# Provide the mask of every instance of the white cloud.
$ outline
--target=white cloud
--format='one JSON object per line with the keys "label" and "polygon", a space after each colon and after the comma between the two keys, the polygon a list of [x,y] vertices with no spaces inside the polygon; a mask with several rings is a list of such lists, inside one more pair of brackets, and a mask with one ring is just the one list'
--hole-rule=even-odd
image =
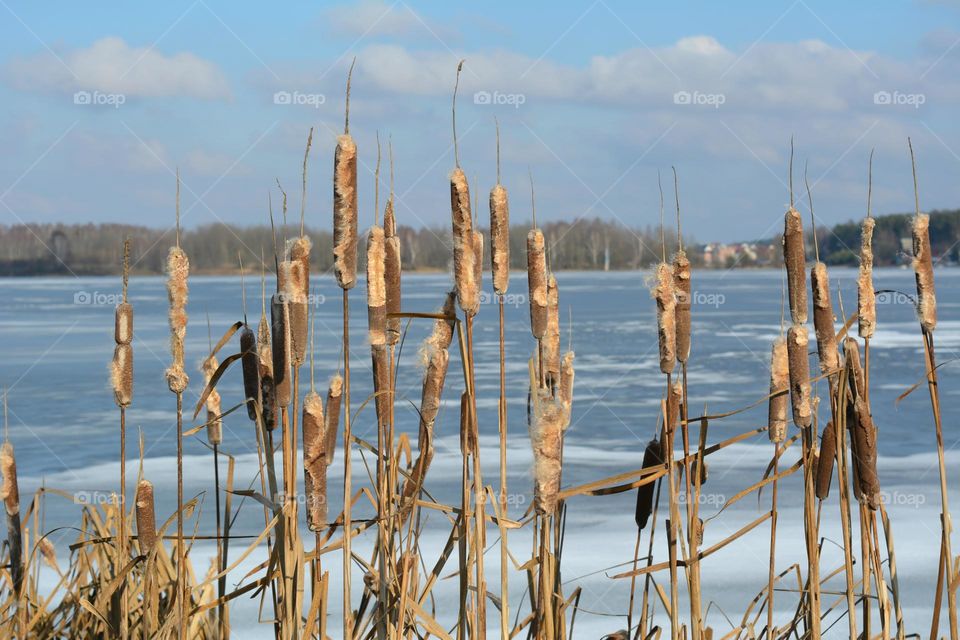
{"label": "white cloud", "polygon": [[42,52],[32,56],[12,59],[5,67],[4,73],[9,83],[20,90],[68,93],[82,90],[149,98],[181,96],[210,100],[229,98],[231,94],[227,80],[217,65],[188,52],[165,55],[153,47],[132,47],[119,37],[105,37],[84,48],[58,53]]}
{"label": "white cloud", "polygon": [[434,35],[442,40],[459,37],[457,33],[451,28],[427,20],[414,11],[411,7],[401,0],[389,3],[378,0],[365,0],[359,3],[339,5],[330,8],[324,14],[324,19],[332,35],[354,38],[359,37],[389,36],[398,37],[414,35],[421,36]]}

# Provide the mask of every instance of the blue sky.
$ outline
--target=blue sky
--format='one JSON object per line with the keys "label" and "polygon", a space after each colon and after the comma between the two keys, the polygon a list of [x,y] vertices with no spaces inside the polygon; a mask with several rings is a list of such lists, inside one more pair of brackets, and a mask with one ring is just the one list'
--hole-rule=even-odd
{"label": "blue sky", "polygon": [[457,59],[466,58],[458,109],[461,162],[477,192],[485,195],[495,179],[494,115],[501,121],[503,181],[511,193],[514,221],[529,220],[528,167],[536,180],[539,219],[603,217],[642,227],[657,224],[657,171],[678,167],[686,230],[701,241],[747,239],[775,234],[787,201],[786,167],[790,135],[796,136],[796,185],[807,161],[818,219],[826,224],[863,216],[867,157],[875,147],[875,212],[909,211],[913,201],[905,137],[912,136],[918,153],[922,208],[960,207],[960,133],[955,115],[960,104],[960,1],[899,2],[569,2],[417,3],[372,0],[355,4],[285,3],[274,5],[204,1],[156,3],[0,2],[0,149],[0,223],[129,221],[164,228],[173,221],[174,168],[183,172],[185,225],[223,222],[245,224],[265,222],[267,193],[278,179],[296,193],[306,134],[314,126],[307,219],[318,228],[330,226],[330,174],[335,137],[343,128],[343,91],[347,66],[357,56],[350,125],[361,152],[361,225],[372,222],[376,132],[393,139],[399,219],[414,226],[449,224],[446,178],[452,167],[450,101]]}

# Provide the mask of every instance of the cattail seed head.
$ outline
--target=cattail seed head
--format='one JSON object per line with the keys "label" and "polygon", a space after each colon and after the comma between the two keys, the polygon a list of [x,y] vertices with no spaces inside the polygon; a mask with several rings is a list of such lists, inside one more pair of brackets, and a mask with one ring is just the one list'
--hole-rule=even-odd
{"label": "cattail seed head", "polygon": [[936,326],[937,318],[931,243],[929,235],[929,215],[920,213],[916,215],[912,223],[913,246],[914,257],[913,262],[915,273],[918,298],[918,311],[922,328],[927,332],[933,332]]}
{"label": "cattail seed head", "polygon": [[420,362],[425,368],[429,363],[434,351],[448,349],[452,341],[455,324],[455,307],[456,295],[455,291],[451,291],[447,295],[439,313],[444,317],[435,319],[432,332],[422,344],[420,351]]}
{"label": "cattail seed head", "polygon": [[564,430],[569,425],[572,405],[574,381],[575,376],[574,363],[575,355],[573,351],[567,351],[564,355],[561,362],[560,383],[558,391],[558,398],[564,407],[566,416],[564,426]]}
{"label": "cattail seed head", "polygon": [[116,346],[110,367],[111,383],[114,393],[115,402],[120,407],[126,407],[131,404],[133,392],[133,350],[131,345],[121,343]]}
{"label": "cattail seed head", "polygon": [[276,391],[275,401],[279,407],[289,406],[291,399],[291,385],[289,368],[291,363],[291,344],[289,326],[289,308],[283,295],[278,293],[272,296],[271,303],[271,332],[272,336],[273,380]]}
{"label": "cattail seed head", "polygon": [[335,452],[339,425],[341,406],[343,379],[338,373],[330,381],[327,394],[325,412],[325,417],[326,421],[325,432],[327,440],[325,447],[325,451],[327,456],[328,464],[332,464]]}
{"label": "cattail seed head", "polygon": [[[635,521],[639,531],[644,529],[652,512],[655,482],[649,482],[638,487],[635,514]],[[663,464],[662,451],[662,444],[655,438],[647,444],[642,461],[642,469],[648,469]]]}
{"label": "cattail seed head", "polygon": [[556,277],[550,272],[547,283],[547,329],[543,341],[544,351],[543,349],[544,370],[549,384],[559,383],[561,364],[559,308],[559,294]]}
{"label": "cattail seed head", "polygon": [[182,393],[190,381],[184,369],[184,342],[188,320],[186,310],[188,290],[189,260],[185,252],[175,245],[170,250],[168,254],[166,269],[168,277],[167,285],[169,304],[169,322],[171,333],[171,347],[172,361],[171,366],[165,371],[169,389],[175,393]]}
{"label": "cattail seed head", "polygon": [[806,428],[810,426],[812,417],[811,400],[811,386],[809,380],[809,371],[808,348],[809,337],[807,328],[800,325],[793,325],[787,331],[787,343],[791,404],[794,424],[799,428]]}
{"label": "cattail seed head", "polygon": [[283,282],[283,293],[287,300],[290,325],[291,353],[292,365],[299,367],[305,362],[308,344],[309,330],[309,261],[310,239],[305,236],[289,241],[287,249],[288,260],[281,263],[281,269],[284,273]]}
{"label": "cattail seed head", "polygon": [[548,304],[546,263],[544,237],[540,229],[532,229],[527,236],[527,264],[530,305],[531,330],[534,337],[539,340],[543,338],[547,329],[547,308]]}
{"label": "cattail seed head", "polygon": [[489,198],[491,250],[491,267],[494,290],[499,296],[506,293],[509,283],[510,259],[509,232],[509,211],[508,194],[506,188],[497,183],[491,190]]}
{"label": "cattail seed head", "polygon": [[338,284],[344,290],[351,289],[356,283],[358,228],[357,184],[357,148],[351,136],[346,134],[339,137],[335,153],[334,169],[333,236],[334,270]]}
{"label": "cattail seed head", "polygon": [[246,406],[249,419],[256,420],[256,406],[260,401],[260,376],[256,335],[248,326],[244,326],[240,335],[241,360],[245,398],[248,402]]}
{"label": "cattail seed head", "polygon": [[847,337],[843,342],[845,361],[848,373],[848,382],[853,405],[848,405],[847,418],[848,428],[851,438],[852,459],[854,472],[853,476],[857,499],[865,503],[871,510],[876,510],[880,503],[880,488],[877,470],[877,430],[872,419],[871,412],[866,400],[865,375],[860,361],[859,346],[855,339]]}
{"label": "cattail seed head", "polygon": [[317,531],[326,524],[327,514],[326,475],[329,462],[327,450],[327,438],[322,399],[320,395],[311,390],[304,398],[302,422],[303,436],[304,484],[307,503],[307,520],[311,531]]}
{"label": "cattail seed head", "polygon": [[136,507],[136,517],[137,533],[141,554],[147,555],[154,549],[157,539],[154,504],[154,489],[152,483],[146,480],[141,480],[138,484],[135,497]]}
{"label": "cattail seed head", "polygon": [[781,337],[774,340],[771,357],[770,394],[779,393],[770,397],[768,407],[768,435],[771,442],[779,444],[784,441],[787,431],[787,408],[789,388],[789,370],[787,346],[786,341]]}
{"label": "cattail seed head", "polygon": [[834,326],[834,317],[830,293],[829,279],[826,265],[821,262],[817,262],[811,270],[811,284],[813,292],[814,324],[821,373],[834,372],[830,375],[837,375],[836,372],[839,367],[839,357]]}
{"label": "cattail seed head", "polygon": [[658,336],[661,372],[667,374],[672,372],[676,364],[676,298],[674,288],[674,275],[671,265],[661,262],[657,267],[655,285],[651,292],[656,301]]}
{"label": "cattail seed head", "polygon": [[258,330],[258,359],[260,379],[260,407],[265,429],[270,432],[275,428],[276,420],[276,391],[273,373],[273,356],[271,344],[271,326],[263,313],[260,319]]}
{"label": "cattail seed head", "polygon": [[697,457],[694,458],[691,462],[690,471],[691,482],[702,487],[706,484],[709,475],[708,470],[708,462],[704,459],[698,461]]}
{"label": "cattail seed head", "polygon": [[375,225],[370,228],[368,237],[367,248],[366,278],[367,284],[368,330],[369,343],[373,346],[378,346],[386,344],[386,294],[384,248],[384,233],[381,227]]}
{"label": "cattail seed head", "polygon": [[535,398],[529,429],[534,460],[535,496],[535,509],[541,515],[556,513],[561,474],[562,438],[564,411],[562,404],[552,398],[544,391],[534,388],[531,392]]}
{"label": "cattail seed head", "polygon": [[133,333],[133,308],[130,303],[122,302],[116,306],[115,315],[115,340],[116,344],[131,344]]}
{"label": "cattail seed head", "polygon": [[861,229],[861,241],[860,262],[858,282],[858,333],[861,338],[868,339],[873,337],[876,325],[876,298],[872,275],[873,267],[873,254],[872,243],[875,221],[872,217],[864,218]]}
{"label": "cattail seed head", "polygon": [[785,215],[785,225],[783,237],[783,253],[787,276],[788,299],[793,324],[805,324],[807,320],[807,303],[805,261],[805,248],[802,221],[800,213],[791,207]]}
{"label": "cattail seed head", "polygon": [[[384,254],[384,276],[386,292],[386,311],[387,315],[401,313],[401,279],[402,269],[400,240],[396,233],[396,225],[393,210],[393,203],[392,198],[387,202],[387,206],[384,216],[384,233],[385,237]],[[387,343],[393,345],[398,344],[401,333],[401,318],[388,318],[386,321]]]}
{"label": "cattail seed head", "polygon": [[820,446],[820,450],[816,473],[815,484],[816,497],[820,500],[825,500],[829,495],[832,473],[835,461],[836,449],[836,433],[833,421],[828,421],[822,435]]}
{"label": "cattail seed head", "polygon": [[449,363],[449,353],[447,349],[434,349],[425,370],[423,382],[420,408],[419,439],[421,452],[431,447],[434,423],[440,407],[442,394]]}
{"label": "cattail seed head", "polygon": [[473,232],[471,207],[468,182],[465,173],[457,166],[450,176],[450,185],[453,241],[454,245],[454,273],[458,302],[465,313],[472,315],[476,313],[479,303],[479,283],[476,276],[477,272],[476,260],[477,250],[475,236]]}
{"label": "cattail seed head", "polygon": [[2,487],[0,487],[0,497],[3,501],[7,516],[13,516],[19,514],[20,508],[20,498],[18,486],[18,481],[15,457],[12,443],[6,442],[0,448],[0,478],[2,478]]}
{"label": "cattail seed head", "polygon": [[681,249],[674,254],[673,263],[674,284],[676,299],[676,345],[677,359],[682,363],[686,363],[689,357],[691,341],[691,304],[692,300],[691,279],[691,265],[685,251]]}
{"label": "cattail seed head", "polygon": [[[219,445],[222,441],[222,420],[221,416],[222,412],[220,393],[214,388],[209,393],[206,400],[207,430],[208,442],[212,445]],[[205,384],[209,384],[219,365],[215,356],[211,356],[204,360],[201,366],[201,370],[204,375]]]}

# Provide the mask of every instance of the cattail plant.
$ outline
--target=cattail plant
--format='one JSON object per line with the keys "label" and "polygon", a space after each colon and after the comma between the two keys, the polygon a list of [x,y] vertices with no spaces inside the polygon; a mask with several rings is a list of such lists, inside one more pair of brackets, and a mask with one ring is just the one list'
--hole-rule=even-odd
{"label": "cattail plant", "polygon": [[562,457],[562,433],[564,418],[564,409],[561,403],[551,397],[549,393],[534,386],[531,391],[532,404],[529,430],[534,457],[535,507],[539,515],[553,515],[556,511],[560,484]]}
{"label": "cattail plant", "polygon": [[785,223],[783,237],[783,253],[787,276],[788,299],[792,322],[796,325],[801,325],[807,323],[807,297],[805,271],[805,246],[801,214],[791,206],[785,215]]}
{"label": "cattail plant", "polygon": [[325,408],[325,418],[326,422],[324,430],[327,439],[325,444],[324,449],[328,465],[333,463],[336,446],[336,441],[339,425],[343,384],[343,379],[338,373],[331,378],[328,387]]}
{"label": "cattail plant", "polygon": [[788,329],[787,334],[788,369],[792,414],[794,422],[798,428],[805,429],[810,427],[812,414],[811,403],[811,388],[809,380],[809,370],[808,351],[809,335],[806,327],[795,324]]}
{"label": "cattail plant", "polygon": [[497,126],[497,184],[491,189],[489,197],[491,252],[491,269],[494,292],[501,296],[506,293],[509,283],[510,259],[509,232],[509,206],[507,189],[500,183],[499,160],[499,126]]}
{"label": "cattail plant", "polygon": [[542,340],[546,334],[548,321],[548,281],[546,268],[544,236],[541,230],[534,228],[529,231],[527,237],[527,265],[531,328],[533,336],[538,340]]}
{"label": "cattail plant", "polygon": [[[648,482],[638,487],[635,512],[635,522],[639,530],[645,529],[653,509],[653,503],[655,482]],[[656,437],[647,444],[644,453],[641,468],[646,469],[654,468],[663,464],[663,456],[662,444]]]}
{"label": "cattail plant", "polygon": [[847,426],[850,433],[853,465],[853,475],[858,498],[872,510],[877,510],[880,500],[880,489],[877,471],[877,435],[865,394],[865,381],[859,353],[859,346],[855,339],[847,337],[843,343],[845,359],[848,372],[847,378],[852,398],[852,411],[848,412]]}
{"label": "cattail plant", "polygon": [[265,297],[263,299],[262,311],[258,326],[257,352],[260,387],[259,393],[260,399],[260,410],[263,420],[264,429],[268,432],[272,432],[276,424],[276,388],[273,375],[273,354],[271,344],[271,325],[267,318],[265,308]]}
{"label": "cattail plant", "polygon": [[140,554],[147,557],[147,565],[144,576],[144,594],[142,624],[144,637],[149,637],[154,627],[158,612],[158,606],[157,571],[154,564],[151,560],[158,538],[156,527],[154,500],[154,489],[151,482],[141,479],[138,483],[135,495],[135,517],[137,536]]}
{"label": "cattail plant", "polygon": [[547,329],[543,341],[544,348],[543,352],[544,368],[549,389],[559,384],[561,365],[559,309],[559,295],[556,277],[552,273],[547,276]]}
{"label": "cattail plant", "polygon": [[167,260],[167,287],[169,303],[169,322],[171,334],[172,365],[165,371],[169,389],[176,394],[177,409],[177,574],[179,633],[181,640],[185,637],[185,628],[187,620],[187,610],[185,601],[188,596],[185,567],[186,558],[183,534],[183,468],[182,397],[189,380],[184,368],[184,342],[187,325],[186,307],[188,295],[189,259],[179,245],[180,225],[180,180],[178,171],[177,177],[176,212],[176,232],[177,244],[170,249]]}
{"label": "cattail plant", "polygon": [[386,323],[386,339],[388,344],[392,346],[399,342],[401,334],[401,318],[388,316],[401,313],[401,282],[402,268],[400,239],[397,235],[397,230],[394,206],[392,141],[388,146],[390,161],[390,193],[385,206],[383,221],[384,243],[384,272],[386,307],[387,318]]}
{"label": "cattail plant", "polygon": [[676,365],[676,299],[674,287],[674,276],[672,266],[665,262],[661,262],[655,269],[655,281],[651,293],[656,302],[660,369],[663,374],[671,374]]}
{"label": "cattail plant", "polygon": [[285,287],[282,293],[286,296],[290,326],[291,362],[294,367],[300,367],[305,361],[306,357],[309,321],[309,267],[311,243],[310,238],[304,235],[287,241],[286,258],[281,265],[284,275],[283,279]]}
{"label": "cattail plant", "polygon": [[825,426],[821,439],[819,458],[816,471],[816,476],[815,485],[817,498],[821,500],[826,500],[829,495],[830,487],[836,454],[836,433],[834,423],[831,419]]}
{"label": "cattail plant", "polygon": [[9,549],[10,569],[14,593],[19,598],[23,587],[24,573],[22,535],[20,513],[20,499],[16,463],[12,444],[8,440],[0,448],[0,478],[2,482],[0,489],[0,497],[3,501],[7,519],[7,540]]}
{"label": "cattail plant", "polygon": [[692,300],[691,265],[686,253],[683,248],[683,242],[680,224],[680,215],[679,192],[677,175],[675,167],[674,172],[677,218],[677,238],[678,248],[673,257],[672,265],[676,302],[675,309],[676,353],[678,362],[685,366],[689,357],[691,341],[691,308]]}
{"label": "cattail plant", "polygon": [[771,442],[779,444],[784,441],[787,431],[787,408],[789,388],[789,370],[787,344],[782,336],[774,341],[771,354],[770,381],[770,396],[768,404],[768,435]]}
{"label": "cattail plant", "polygon": [[872,243],[875,221],[871,214],[872,176],[872,165],[873,151],[871,151],[869,162],[868,179],[867,213],[861,225],[861,237],[860,260],[858,280],[858,332],[860,337],[867,341],[874,336],[876,324],[876,298],[873,280],[873,264],[874,260]]}
{"label": "cattail plant", "polygon": [[244,318],[244,324],[240,334],[240,341],[242,373],[247,412],[250,420],[256,421],[258,409],[261,402],[260,375],[260,369],[256,334],[246,323]]}
{"label": "cattail plant", "polygon": [[375,224],[369,230],[367,246],[366,280],[367,286],[368,338],[372,347],[382,346],[386,344],[386,297],[384,235],[383,228]]}
{"label": "cattail plant", "polygon": [[308,525],[312,531],[317,531],[325,526],[327,522],[327,468],[329,461],[327,451],[329,439],[325,433],[327,426],[324,415],[323,401],[319,394],[312,390],[304,398],[302,419],[304,463],[304,490],[306,498]]}

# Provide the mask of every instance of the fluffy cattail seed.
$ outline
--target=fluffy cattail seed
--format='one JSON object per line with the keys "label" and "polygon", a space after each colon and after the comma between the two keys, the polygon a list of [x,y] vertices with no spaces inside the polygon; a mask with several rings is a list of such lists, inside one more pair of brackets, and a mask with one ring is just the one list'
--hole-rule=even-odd
{"label": "fluffy cattail seed", "polygon": [[[635,521],[639,530],[644,529],[652,512],[655,482],[648,482],[638,487],[635,514]],[[644,452],[642,468],[649,469],[663,464],[661,443],[655,438],[648,443]]]}
{"label": "fluffy cattail seed", "polygon": [[133,306],[126,302],[122,302],[116,306],[115,315],[115,340],[116,344],[130,344],[133,336]]}
{"label": "fluffy cattail seed", "polygon": [[548,385],[552,386],[559,382],[561,365],[559,308],[559,295],[556,277],[552,273],[548,275],[547,290],[547,329],[543,341],[543,358],[544,368]]}
{"label": "fluffy cattail seed", "polygon": [[912,227],[914,260],[913,258],[913,266],[915,273],[918,298],[918,311],[922,328],[929,333],[934,331],[937,320],[932,254],[929,232],[929,216],[921,213],[916,215],[913,221]]}
{"label": "fluffy cattail seed", "polygon": [[20,501],[15,458],[12,444],[5,442],[0,449],[0,477],[2,477],[2,487],[0,487],[0,497],[3,501],[7,517],[9,555],[11,575],[14,587],[14,592],[19,595],[22,588],[24,573],[22,542],[23,538],[20,517]]}
{"label": "fluffy cattail seed", "polygon": [[790,391],[793,420],[798,428],[808,428],[811,424],[812,413],[811,404],[811,386],[809,380],[808,344],[809,338],[807,328],[799,325],[789,327],[787,334],[787,345],[789,372]]}
{"label": "fluffy cattail seed", "polygon": [[676,364],[676,298],[674,288],[674,277],[672,267],[666,263],[661,263],[657,266],[655,286],[651,292],[656,301],[658,336],[661,372],[668,374],[672,372]]}
{"label": "fluffy cattail seed", "polygon": [[423,343],[420,350],[420,359],[423,366],[428,366],[432,353],[436,350],[449,348],[452,341],[455,322],[455,306],[456,294],[452,290],[447,295],[439,313],[444,317],[435,319],[433,329],[430,335]]}
{"label": "fluffy cattail seed", "polygon": [[329,462],[327,451],[327,438],[322,399],[320,395],[311,390],[304,398],[302,421],[303,437],[304,483],[307,506],[307,521],[311,531],[317,531],[327,523],[326,475]]}
{"label": "fluffy cattail seed", "polygon": [[534,460],[535,494],[535,508],[540,515],[553,514],[556,510],[560,485],[564,410],[561,403],[550,398],[549,394],[533,388],[531,392],[535,399],[529,428]]}
{"label": "fluffy cattail seed", "polygon": [[325,412],[326,425],[325,432],[327,440],[325,448],[328,464],[332,464],[335,454],[341,406],[343,379],[338,373],[330,381],[327,394]]}
{"label": "fluffy cattail seed", "polygon": [[256,337],[253,331],[246,324],[242,330],[240,336],[241,359],[244,389],[248,416],[250,420],[256,421],[257,405],[260,401],[260,376]]}
{"label": "fluffy cattail seed", "polygon": [[154,505],[154,489],[152,483],[146,480],[141,480],[138,484],[135,497],[137,534],[141,554],[148,555],[153,549],[157,540]]}
{"label": "fluffy cattail seed", "polygon": [[491,190],[489,198],[491,249],[491,267],[494,290],[496,294],[501,295],[506,293],[509,282],[510,258],[509,233],[509,207],[507,189],[500,184],[496,184]]}
{"label": "fluffy cattail seed", "polygon": [[184,342],[188,320],[186,310],[188,290],[189,260],[185,252],[176,245],[170,249],[167,260],[166,269],[168,276],[167,285],[169,304],[169,322],[171,333],[171,347],[172,361],[171,366],[165,371],[169,389],[175,393],[182,393],[190,381],[184,369]]}
{"label": "fluffy cattail seed", "polygon": [[565,408],[566,418],[565,420],[564,429],[569,425],[572,405],[575,373],[573,364],[575,356],[574,351],[567,351],[563,356],[561,364],[560,383],[558,391],[558,398]]}
{"label": "fluffy cattail seed", "polygon": [[787,346],[786,341],[781,337],[774,340],[771,357],[770,393],[780,395],[770,395],[768,407],[768,435],[771,442],[779,444],[784,441],[787,431],[787,407],[789,387],[789,370]]}
{"label": "fluffy cattail seed", "polygon": [[119,407],[126,407],[131,404],[133,392],[133,350],[130,344],[120,343],[115,347],[114,356],[110,366],[111,380],[115,401]]}
{"label": "fluffy cattail seed", "polygon": [[872,241],[875,221],[872,217],[864,218],[861,229],[861,241],[860,262],[858,282],[858,333],[861,338],[868,339],[873,337],[876,325],[876,299],[872,275],[873,265],[873,258]]}
{"label": "fluffy cattail seed", "polygon": [[817,262],[811,270],[811,284],[813,292],[814,322],[820,368],[821,373],[835,372],[831,375],[836,375],[836,371],[839,367],[839,357],[834,326],[834,318],[830,293],[829,279],[826,265],[821,262]]}
{"label": "fluffy cattail seed", "polygon": [[836,433],[833,421],[828,421],[821,438],[820,451],[815,481],[816,497],[821,500],[825,500],[829,495],[830,487],[836,452]]}
{"label": "fluffy cattail seed", "polygon": [[386,289],[384,267],[384,233],[381,227],[375,225],[370,228],[368,237],[366,270],[368,321],[368,331],[369,341],[372,346],[378,346],[386,344]]}
{"label": "fluffy cattail seed", "polygon": [[450,176],[450,186],[453,242],[454,242],[454,274],[458,301],[464,312],[471,315],[476,312],[479,302],[479,284],[476,280],[476,251],[472,223],[471,207],[468,182],[465,173],[457,166]]}
{"label": "fluffy cattail seed", "polygon": [[548,303],[546,266],[544,236],[539,229],[532,229],[527,236],[527,257],[528,285],[530,301],[530,308],[531,330],[534,337],[539,340],[543,338],[547,329],[547,309]]}
{"label": "fluffy cattail seed", "polygon": [[350,289],[356,284],[358,222],[357,191],[357,148],[352,138],[348,133],[338,137],[334,165],[333,237],[334,269],[338,284],[344,290]]}
{"label": "fluffy cattail seed", "polygon": [[291,399],[291,385],[289,368],[291,363],[291,346],[289,326],[289,308],[283,295],[278,293],[273,295],[271,301],[271,322],[273,369],[273,380],[276,392],[275,401],[279,407],[289,406]]}
{"label": "fluffy cattail seed", "polygon": [[795,209],[791,207],[785,215],[785,225],[783,237],[783,252],[787,275],[787,282],[789,306],[793,324],[802,324],[807,323],[807,303],[805,261],[805,248],[802,221],[800,213]]}
{"label": "fluffy cattail seed", "polygon": [[685,251],[681,249],[674,255],[673,264],[674,285],[676,298],[676,347],[677,359],[682,363],[686,363],[689,357],[691,341],[691,265]]}

